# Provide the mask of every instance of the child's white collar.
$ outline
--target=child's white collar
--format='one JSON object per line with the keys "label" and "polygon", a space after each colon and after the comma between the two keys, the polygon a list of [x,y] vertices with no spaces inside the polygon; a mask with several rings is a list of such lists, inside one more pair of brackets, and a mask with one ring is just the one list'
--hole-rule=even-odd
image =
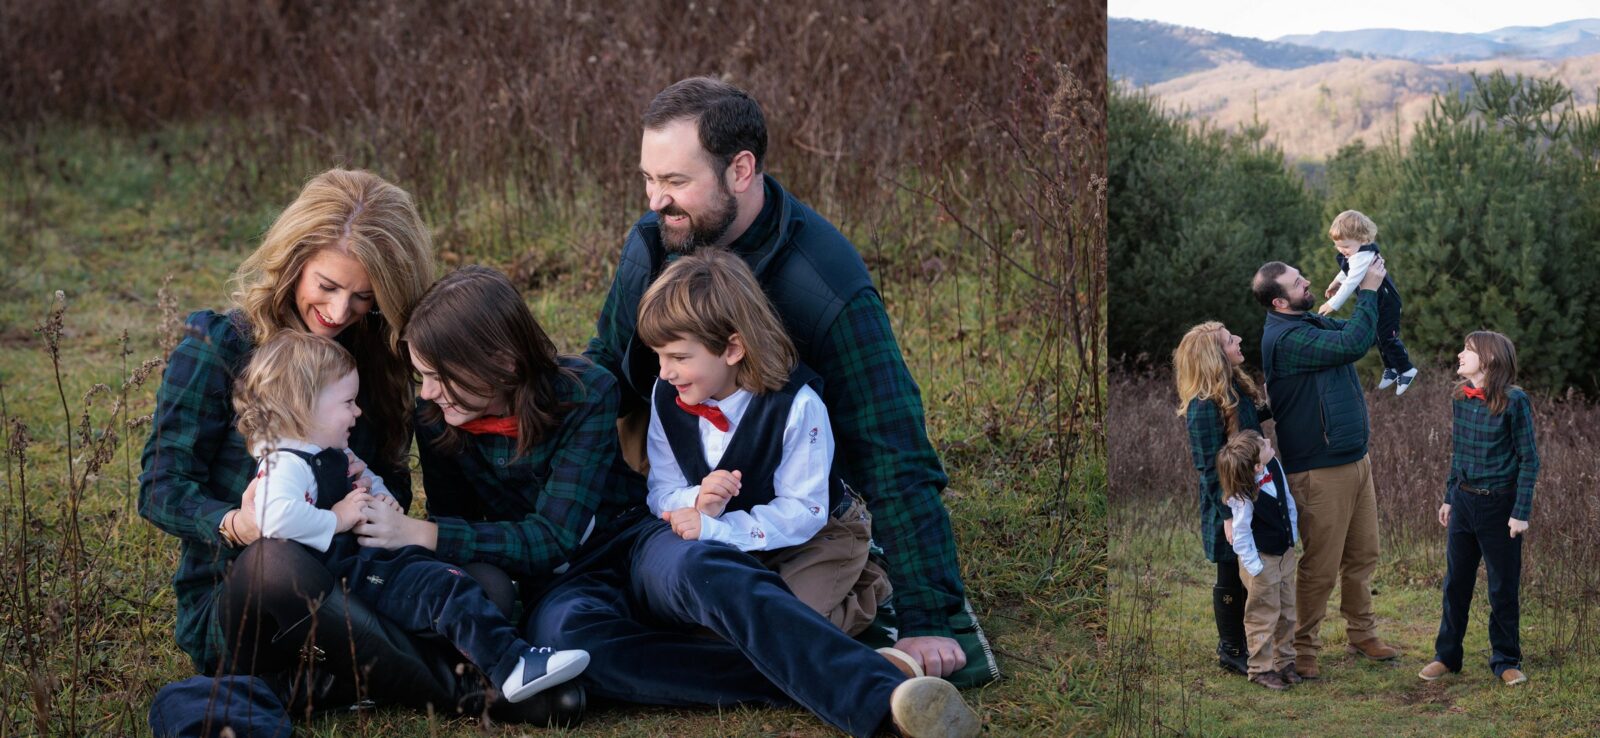
{"label": "child's white collar", "polygon": [[252,449],[252,455],[259,459],[272,451],[290,450],[307,452],[313,454],[319,453],[323,449],[319,446],[299,439],[280,438],[270,442],[262,442],[255,445]]}

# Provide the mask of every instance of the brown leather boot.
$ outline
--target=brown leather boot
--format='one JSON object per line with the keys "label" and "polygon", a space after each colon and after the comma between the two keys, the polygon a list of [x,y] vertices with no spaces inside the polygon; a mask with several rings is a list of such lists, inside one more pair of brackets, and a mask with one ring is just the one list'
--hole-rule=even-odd
{"label": "brown leather boot", "polygon": [[1346,649],[1349,653],[1370,659],[1383,661],[1397,658],[1401,654],[1398,650],[1386,644],[1379,637],[1373,637],[1365,640],[1348,644]]}
{"label": "brown leather boot", "polygon": [[1302,652],[1298,654],[1294,663],[1294,668],[1296,672],[1302,679],[1311,680],[1320,678],[1320,669],[1318,663],[1318,659],[1316,655]]}
{"label": "brown leather boot", "polygon": [[1289,688],[1289,684],[1277,672],[1266,672],[1249,677],[1250,681],[1257,684],[1274,691],[1282,691]]}
{"label": "brown leather boot", "polygon": [[1294,663],[1290,663],[1277,673],[1285,682],[1291,685],[1299,684],[1304,680],[1298,672]]}

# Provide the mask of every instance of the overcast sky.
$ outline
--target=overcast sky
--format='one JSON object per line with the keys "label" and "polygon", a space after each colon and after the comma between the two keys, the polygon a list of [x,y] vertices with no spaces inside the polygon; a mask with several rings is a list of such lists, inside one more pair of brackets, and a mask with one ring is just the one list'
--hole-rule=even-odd
{"label": "overcast sky", "polygon": [[1107,0],[1110,17],[1154,20],[1239,36],[1274,39],[1283,35],[1374,28],[1392,28],[1467,33],[1488,31],[1508,26],[1541,26],[1572,19],[1600,17],[1600,3],[1593,0],[1538,0],[1534,2],[1507,2],[1503,0],[1314,0],[1303,2],[1269,0]]}

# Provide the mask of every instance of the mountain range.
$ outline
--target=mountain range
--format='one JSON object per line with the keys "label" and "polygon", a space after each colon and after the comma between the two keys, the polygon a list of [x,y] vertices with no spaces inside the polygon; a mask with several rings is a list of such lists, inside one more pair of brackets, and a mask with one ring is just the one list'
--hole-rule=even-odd
{"label": "mountain range", "polygon": [[1541,27],[1520,26],[1470,34],[1390,29],[1372,29],[1283,36],[1277,42],[1321,49],[1397,57],[1426,62],[1450,62],[1510,57],[1555,60],[1600,53],[1600,19],[1579,19]]}
{"label": "mountain range", "polygon": [[[1542,27],[1512,27],[1481,34],[1448,34],[1413,31],[1368,31],[1332,32],[1299,37],[1337,48],[1245,38],[1154,22],[1111,18],[1108,29],[1110,74],[1124,86],[1141,88],[1177,114],[1230,129],[1258,122],[1267,124],[1268,134],[1292,160],[1323,159],[1354,140],[1375,145],[1398,138],[1403,142],[1428,111],[1436,94],[1473,87],[1472,74],[1486,75],[1495,70],[1532,77],[1556,78],[1573,91],[1576,106],[1593,107],[1600,82],[1600,44],[1586,56],[1572,56],[1596,41],[1600,20],[1573,21]],[[1472,55],[1515,48],[1517,53],[1479,58]]]}
{"label": "mountain range", "polygon": [[1108,25],[1109,65],[1111,75],[1137,86],[1155,84],[1196,72],[1241,62],[1265,69],[1296,69],[1346,58],[1394,58],[1426,63],[1443,63],[1503,58],[1557,60],[1600,54],[1600,19],[1578,19],[1540,27],[1518,26],[1471,34],[1391,29],[1370,29],[1284,36],[1271,41],[1212,32],[1153,21],[1111,18]]}

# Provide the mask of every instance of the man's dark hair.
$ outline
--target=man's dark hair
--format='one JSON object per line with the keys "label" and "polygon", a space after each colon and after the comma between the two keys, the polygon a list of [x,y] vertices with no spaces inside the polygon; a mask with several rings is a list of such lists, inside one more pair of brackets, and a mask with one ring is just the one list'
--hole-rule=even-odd
{"label": "man's dark hair", "polygon": [[767,136],[764,116],[759,104],[742,89],[712,77],[694,77],[677,82],[657,94],[643,114],[643,127],[648,130],[658,130],[675,121],[686,119],[696,120],[700,144],[712,157],[718,176],[726,170],[736,154],[747,149],[753,154],[757,173],[763,171]]}
{"label": "man's dark hair", "polygon": [[1261,266],[1256,273],[1252,283],[1252,292],[1256,300],[1269,311],[1274,309],[1273,300],[1278,298],[1289,299],[1285,290],[1278,280],[1290,268],[1287,264],[1277,261],[1272,261]]}

